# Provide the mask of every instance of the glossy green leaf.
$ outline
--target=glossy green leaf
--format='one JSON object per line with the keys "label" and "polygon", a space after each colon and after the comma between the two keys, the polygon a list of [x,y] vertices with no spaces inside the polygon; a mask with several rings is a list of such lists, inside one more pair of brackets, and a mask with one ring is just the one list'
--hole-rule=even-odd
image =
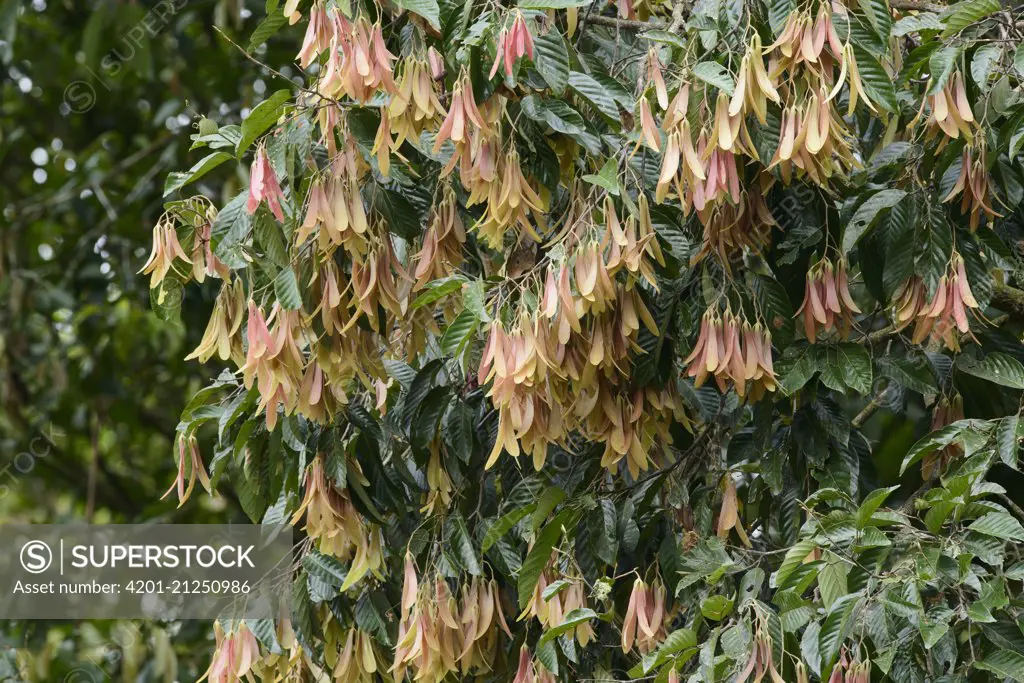
{"label": "glossy green leaf", "polygon": [[843,253],[849,253],[865,233],[869,231],[883,210],[890,209],[902,200],[907,194],[906,190],[892,189],[885,189],[872,195],[858,207],[852,218],[844,230],[842,244]]}
{"label": "glossy green leaf", "polygon": [[246,152],[256,139],[264,133],[278,121],[292,95],[290,90],[278,90],[254,107],[242,122],[241,127],[241,136],[236,147],[236,156],[240,158]]}
{"label": "glossy green leaf", "polygon": [[723,66],[715,62],[701,62],[693,66],[693,75],[697,78],[719,89],[727,95],[731,97],[734,90],[735,77]]}
{"label": "glossy green leaf", "polygon": [[194,182],[227,160],[232,159],[232,155],[222,152],[213,152],[202,159],[186,172],[168,174],[165,184],[163,193],[165,197],[188,184]]}
{"label": "glossy green leaf", "polygon": [[557,28],[553,28],[545,34],[535,39],[535,47],[534,62],[538,71],[551,88],[554,93],[561,94],[565,89],[568,83],[569,71],[569,57],[567,47],[561,34]]}
{"label": "glossy green leaf", "polygon": [[1014,357],[1000,352],[992,352],[979,360],[964,355],[957,357],[956,367],[959,371],[988,381],[1003,386],[1019,390],[1024,389],[1024,365]]}
{"label": "glossy green leaf", "polygon": [[942,37],[946,38],[959,32],[965,28],[1001,10],[1001,6],[998,0],[964,0],[953,5],[943,14],[946,27],[942,33]]}

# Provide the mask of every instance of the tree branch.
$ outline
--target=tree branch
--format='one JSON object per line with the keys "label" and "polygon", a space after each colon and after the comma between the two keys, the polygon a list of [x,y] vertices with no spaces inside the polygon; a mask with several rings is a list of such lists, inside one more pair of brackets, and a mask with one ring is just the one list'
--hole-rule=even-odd
{"label": "tree branch", "polygon": [[999,283],[993,285],[992,300],[992,305],[996,307],[1019,316],[1024,316],[1024,291]]}
{"label": "tree branch", "polygon": [[663,22],[655,20],[649,21],[644,21],[624,19],[599,15],[592,15],[586,19],[588,24],[593,24],[617,28],[644,30],[666,29],[669,26]]}
{"label": "tree branch", "polygon": [[1024,520],[1024,510],[1005,494],[998,494],[999,498],[1016,514],[1018,518]]}
{"label": "tree branch", "polygon": [[891,8],[895,9],[913,11],[922,11],[943,12],[948,6],[935,3],[918,0],[890,0],[889,4]]}
{"label": "tree branch", "polygon": [[852,420],[852,426],[857,429],[861,428],[865,422],[869,419],[880,406],[879,401],[885,391],[879,391],[870,401]]}
{"label": "tree branch", "polygon": [[[632,485],[628,486],[626,490],[631,491],[641,486],[648,481],[657,477],[663,477],[668,475],[687,462],[713,433],[714,422],[712,421],[705,424],[701,431],[695,435],[693,440],[685,452],[684,452],[670,465],[652,472],[635,481]],[[719,416],[716,414],[715,419]]]}

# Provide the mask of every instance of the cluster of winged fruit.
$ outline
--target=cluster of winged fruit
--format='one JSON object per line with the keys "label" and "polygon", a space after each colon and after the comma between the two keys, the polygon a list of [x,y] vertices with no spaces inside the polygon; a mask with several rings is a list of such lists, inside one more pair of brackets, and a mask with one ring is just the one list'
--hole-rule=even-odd
{"label": "cluster of winged fruit", "polygon": [[[241,468],[248,468],[250,436],[314,446],[284,478],[298,488],[280,494],[281,517],[304,529],[308,549],[345,568],[337,594],[347,596],[403,575],[401,598],[376,621],[319,607],[324,657],[310,657],[285,620],[278,622],[274,653],[260,646],[246,625],[219,631],[210,681],[295,680],[320,673],[338,680],[450,680],[506,671],[515,683],[553,682],[553,641],[569,659],[612,642],[625,656],[665,663],[656,656],[681,613],[666,570],[627,567],[633,587],[610,599],[606,584],[586,581],[574,557],[548,545],[530,583],[515,559],[506,575],[490,566],[462,575],[415,534],[441,528],[472,555],[477,538],[515,527],[524,517],[449,534],[448,514],[460,506],[460,525],[481,517],[462,487],[467,469],[494,497],[508,493],[507,471],[551,471],[553,455],[593,460],[591,489],[596,495],[624,481],[630,494],[678,466],[679,440],[690,440],[702,406],[692,396],[727,395],[741,409],[787,399],[780,341],[801,334],[807,347],[863,340],[889,318],[888,335],[913,325],[911,344],[958,351],[983,312],[968,277],[977,277],[957,244],[938,256],[939,274],[904,273],[882,298],[871,291],[857,242],[882,211],[925,191],[904,175],[863,224],[829,225],[866,205],[839,207],[836,198],[865,169],[864,130],[890,142],[926,139],[954,150],[957,164],[932,209],[955,212],[971,234],[998,216],[984,128],[968,103],[964,76],[954,68],[921,93],[918,115],[904,127],[876,83],[880,62],[853,43],[851,24],[862,3],[820,0],[794,3],[769,22],[740,22],[726,68],[693,29],[690,43],[664,30],[623,45],[608,31],[588,56],[571,49],[562,34],[586,40],[588,14],[556,2],[508,7],[459,2],[463,37],[451,43],[433,15],[416,13],[412,5],[287,0],[283,17],[307,27],[296,59],[306,78],[298,96],[278,105],[255,136],[247,191],[219,212],[204,196],[171,204],[154,229],[152,254],[145,266],[157,304],[184,281],[221,280],[206,332],[190,358],[231,364],[239,381],[237,409],[261,421],[238,438]],[[409,408],[422,368],[432,363],[451,381],[456,402],[478,391],[484,406],[467,441],[486,441],[480,457],[456,465],[444,406]],[[401,468],[422,518],[397,542],[389,534],[404,523],[378,511],[368,491],[388,486],[385,475],[361,468],[361,432],[372,432],[384,462]],[[780,646],[760,614],[736,680],[780,678]],[[183,504],[197,481],[211,489],[193,426],[178,436],[177,496]],[[817,233],[790,234],[776,197],[804,187],[825,216]],[[682,20],[672,3],[622,1],[597,23],[634,31],[637,17]],[[717,534],[724,543],[733,529],[749,548],[734,482],[719,469],[706,479],[726,481]],[[781,238],[791,265],[802,241],[810,244],[788,289],[804,301],[795,312],[770,271]],[[836,668],[850,681],[866,680],[871,665],[849,650]],[[961,453],[952,445],[925,460],[926,474],[940,473]],[[936,398],[937,427],[963,417],[961,404]],[[618,640],[602,639],[599,618],[618,629]],[[545,532],[535,530],[521,540],[533,549]],[[507,580],[518,573],[518,611]],[[557,499],[543,514],[568,514]],[[566,54],[566,68],[552,62],[553,51]],[[567,102],[596,114],[587,122]],[[808,680],[803,663],[796,663],[794,678]],[[421,445],[409,425],[428,430]],[[633,93],[616,79],[634,77]],[[616,54],[609,70],[598,57]],[[674,667],[659,680],[679,680]]]}

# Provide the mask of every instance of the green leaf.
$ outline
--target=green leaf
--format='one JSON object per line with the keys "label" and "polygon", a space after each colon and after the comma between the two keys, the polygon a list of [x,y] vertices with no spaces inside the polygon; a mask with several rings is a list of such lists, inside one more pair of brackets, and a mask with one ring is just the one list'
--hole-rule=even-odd
{"label": "green leaf", "polygon": [[423,292],[418,295],[411,305],[409,309],[414,310],[426,305],[431,304],[450,294],[459,291],[468,281],[466,277],[460,274],[456,274],[445,278],[430,281],[426,286]]}
{"label": "green leaf", "polygon": [[875,512],[893,492],[897,490],[899,485],[875,490],[867,496],[859,508],[856,514],[856,524],[858,529],[863,529],[870,521]]}
{"label": "green leaf", "polygon": [[486,309],[486,293],[483,280],[479,279],[468,282],[468,286],[463,289],[463,303],[465,308],[473,312],[482,323],[489,323],[491,319]]}
{"label": "green leaf", "polygon": [[252,225],[252,218],[246,207],[249,190],[245,190],[232,199],[215,217],[211,230],[211,242],[214,254],[231,268],[244,268],[247,262],[242,256],[241,247],[242,242],[248,235]]}
{"label": "green leaf", "polygon": [[772,576],[769,583],[773,587],[784,585],[786,581],[795,570],[802,565],[807,556],[817,547],[816,543],[808,539],[804,539],[792,545],[786,553],[780,566]]}
{"label": "green leaf", "polygon": [[208,133],[202,133],[204,121],[216,127],[216,123],[204,118],[200,123],[200,134],[194,137],[194,141],[190,148],[190,151],[206,146],[211,149],[222,149],[227,148],[234,150],[241,136],[241,130],[239,126],[231,124],[219,127]]}
{"label": "green leaf", "polygon": [[458,355],[467,341],[476,331],[479,321],[475,313],[468,309],[463,309],[459,314],[445,330],[440,342],[442,352],[447,355]]}
{"label": "green leaf", "polygon": [[1018,414],[999,419],[996,429],[996,449],[1001,461],[1011,468],[1017,469],[1018,463],[1017,453],[1018,449],[1018,440],[1019,418]]}
{"label": "green leaf", "polygon": [[972,420],[968,419],[955,422],[929,434],[917,442],[908,452],[904,459],[900,469],[901,475],[911,466],[927,455],[937,450],[942,449],[956,441],[965,430],[972,429],[984,429],[989,426],[986,422],[979,420]]}
{"label": "green leaf", "polygon": [[630,110],[634,104],[630,101],[624,105],[622,99],[629,100],[628,94],[620,84],[609,76],[600,77],[574,71],[569,74],[568,85],[580,97],[604,116],[613,121],[619,122],[619,105]]}
{"label": "green leaf", "polygon": [[822,664],[821,679],[826,680],[839,656],[840,649],[853,627],[853,612],[860,599],[859,594],[849,594],[841,597],[835,602],[821,627],[818,644]]}
{"label": "green leaf", "polygon": [[734,91],[735,79],[725,67],[718,63],[705,61],[695,65],[692,70],[694,76],[707,83],[716,87],[727,95],[731,97]]}
{"label": "green leaf", "polygon": [[871,359],[866,348],[858,344],[852,343],[843,343],[838,345],[825,347],[824,353],[819,355],[819,363],[820,377],[823,383],[831,389],[845,393],[846,388],[860,394],[868,394],[871,389],[873,379]]}
{"label": "green leaf", "polygon": [[553,642],[547,641],[542,642],[538,641],[538,645],[535,649],[534,654],[536,658],[548,671],[557,676],[559,672],[558,652]]}
{"label": "green leaf", "polygon": [[940,278],[946,269],[952,249],[952,233],[950,225],[943,217],[943,212],[931,212],[931,220],[922,223],[916,237],[915,271],[924,281],[930,291],[934,291],[938,284]]}
{"label": "green leaf", "polygon": [[254,215],[255,224],[253,233],[257,244],[264,257],[263,265],[268,268],[274,265],[278,269],[289,267],[288,250],[281,225],[275,220],[268,210],[259,210]]}
{"label": "green leaf", "polygon": [[[1013,131],[1012,135],[1009,140],[1008,149],[1008,153],[1011,157],[1015,157],[1024,144],[1024,116],[1018,116],[1010,121],[1011,128],[1007,129]],[[1017,54],[1024,55],[1024,49],[1020,49]]]}
{"label": "green leaf", "polygon": [[870,197],[859,206],[844,231],[842,242],[842,252],[850,253],[859,240],[872,226],[877,217],[885,210],[893,207],[907,195],[907,191],[896,189],[886,189],[878,192]]}
{"label": "green leaf", "polygon": [[607,160],[597,175],[591,174],[586,174],[582,176],[583,180],[589,183],[601,187],[616,196],[620,195],[617,176],[618,165],[618,161],[615,156],[611,156]]}
{"label": "green leaf", "polygon": [[427,20],[432,27],[436,30],[440,30],[440,9],[437,0],[394,0],[394,4],[407,11],[420,16]]}
{"label": "green leaf", "polygon": [[167,277],[161,281],[157,287],[149,290],[151,307],[160,319],[169,322],[177,320],[179,316],[182,302],[184,297],[184,289],[182,284],[177,278]]}
{"label": "green leaf", "polygon": [[887,45],[892,27],[892,22],[890,9],[886,0],[862,0],[858,3],[859,7],[859,16],[863,16],[871,27],[878,38],[880,45]]}
{"label": "green leaf", "polygon": [[520,521],[531,514],[536,508],[536,504],[534,503],[515,509],[503,515],[492,523],[488,528],[484,536],[481,546],[482,552],[486,553],[489,549]]}
{"label": "green leaf", "polygon": [[242,122],[241,127],[241,136],[236,148],[236,155],[240,158],[253,142],[269,128],[276,123],[284,111],[292,93],[288,90],[283,89],[275,92],[265,100],[256,106]]}
{"label": "green leaf", "polygon": [[833,553],[827,552],[823,556],[824,563],[817,576],[818,585],[821,592],[822,600],[826,608],[829,608],[848,592],[848,583],[847,579],[850,569],[847,563]]}
{"label": "green leaf", "polygon": [[905,388],[925,395],[935,393],[938,389],[934,373],[926,358],[920,355],[900,358],[886,356],[879,359],[877,363],[880,374],[893,380]]}
{"label": "green leaf", "polygon": [[282,650],[278,640],[274,620],[272,619],[245,619],[245,624],[250,631],[269,652],[276,654],[280,654]]}
{"label": "green leaf", "polygon": [[565,615],[561,624],[544,632],[539,641],[539,642],[544,643],[550,642],[559,636],[572,630],[581,624],[585,623],[600,616],[594,610],[587,608],[577,608]]}
{"label": "green leaf", "polygon": [[875,153],[871,160],[871,171],[876,172],[886,168],[904,164],[909,156],[917,151],[917,147],[910,142],[900,141],[896,141],[886,146]]}
{"label": "green leaf", "polygon": [[473,12],[473,0],[443,0],[439,3],[442,27],[441,38],[443,46],[442,54],[453,54],[458,48],[459,43],[465,38]]}
{"label": "green leaf", "polygon": [[960,48],[955,46],[951,46],[938,49],[930,55],[929,61],[930,87],[928,91],[928,95],[933,95],[943,90],[952,72],[955,67],[957,58],[960,52]]}
{"label": "green leaf", "polygon": [[555,546],[561,538],[564,526],[568,526],[575,517],[575,511],[565,510],[557,515],[552,521],[541,530],[536,539],[520,570],[517,582],[520,609],[525,609],[531,598],[534,589],[540,576],[551,557],[552,552]]}
{"label": "green leaf", "polygon": [[713,621],[720,621],[730,614],[734,605],[733,599],[723,595],[717,594],[709,597],[701,603],[701,613],[704,617]]}
{"label": "green leaf", "polygon": [[925,649],[929,650],[933,648],[949,630],[949,626],[948,619],[951,614],[950,610],[943,608],[937,614],[933,614],[931,609],[928,615],[920,619],[918,625],[922,638]]}
{"label": "green leaf", "polygon": [[947,38],[959,32],[970,25],[1002,10],[999,0],[967,0],[951,6],[944,14],[946,28],[941,34],[943,38]]}
{"label": "green leaf", "polygon": [[466,522],[460,514],[456,513],[447,521],[451,531],[451,542],[454,549],[458,552],[458,556],[465,570],[474,576],[480,576],[484,573],[482,566],[471,537],[466,526]]}
{"label": "green leaf", "polygon": [[791,344],[794,334],[793,307],[785,288],[775,279],[769,275],[755,274],[751,280],[751,289],[765,315],[767,324],[771,333],[773,343],[780,348]]}
{"label": "green leaf", "polygon": [[425,212],[418,209],[408,197],[400,191],[377,184],[372,184],[368,193],[371,205],[385,218],[388,228],[394,233],[407,240],[415,240],[420,234]]}
{"label": "green leaf", "polygon": [[669,634],[655,651],[644,656],[641,664],[630,669],[628,675],[633,679],[639,678],[674,657],[677,665],[682,664],[696,653],[698,643],[696,633],[690,628],[680,628]]}
{"label": "green leaf", "polygon": [[937,14],[929,12],[922,12],[915,15],[903,17],[893,25],[892,35],[896,37],[902,37],[911,33],[932,30],[942,30],[945,26]]}
{"label": "green leaf", "polygon": [[995,650],[979,661],[975,661],[974,666],[979,669],[992,672],[1001,678],[1011,678],[1019,683],[1024,683],[1024,654],[1008,650]]}
{"label": "green leaf", "polygon": [[815,621],[811,621],[806,627],[800,643],[800,653],[811,672],[820,676],[820,660],[821,660],[819,648],[820,624]]}
{"label": "green leaf", "polygon": [[282,12],[275,11],[270,13],[263,19],[258,27],[251,34],[248,46],[248,51],[253,52],[273,36],[287,23],[287,19]]}
{"label": "green leaf", "polygon": [[970,69],[972,78],[983,93],[988,91],[989,87],[988,81],[993,70],[1000,59],[1003,51],[1003,47],[996,45],[987,45],[976,50],[972,59]]}
{"label": "green leaf", "polygon": [[858,45],[854,45],[854,53],[862,81],[867,95],[875,105],[889,111],[898,111],[898,105],[892,77],[872,55],[870,51]]}
{"label": "green leaf", "polygon": [[961,372],[1004,386],[1019,390],[1024,389],[1024,365],[1014,357],[1001,352],[991,352],[982,359],[978,360],[965,355],[957,356],[956,367]]}
{"label": "green leaf", "polygon": [[406,389],[410,388],[416,377],[416,371],[403,361],[398,361],[390,359],[384,359],[383,364],[388,376],[398,381],[401,386]]}
{"label": "green leaf", "polygon": [[640,34],[639,37],[648,40],[672,46],[684,51],[687,47],[686,40],[679,35],[663,30],[647,30]]}
{"label": "green leaf", "polygon": [[536,509],[533,515],[531,527],[534,532],[542,526],[549,516],[555,509],[566,497],[566,493],[563,489],[553,486],[545,489],[536,500]]}
{"label": "green leaf", "polygon": [[286,267],[274,278],[274,290],[278,301],[285,310],[299,310],[302,306],[302,301],[295,273],[291,267]]}
{"label": "green leaf", "polygon": [[472,409],[465,402],[457,402],[449,413],[446,425],[446,443],[450,445],[451,450],[462,462],[469,464],[474,451],[474,417]]}
{"label": "green leaf", "polygon": [[563,101],[543,99],[536,95],[530,95],[521,101],[522,112],[528,117],[539,123],[545,123],[555,131],[570,135],[578,135],[583,133],[585,129],[585,124],[582,116]]}
{"label": "green leaf", "polygon": [[291,622],[298,641],[305,647],[312,647],[315,640],[320,633],[319,626],[319,621],[315,614],[315,608],[308,593],[306,581],[299,580],[292,583],[291,606]]}
{"label": "green leaf", "polygon": [[[365,632],[373,634],[377,640],[387,647],[391,647],[391,641],[388,634],[388,624],[383,614],[387,613],[388,606],[385,595],[381,592],[364,592],[359,598],[355,605],[354,614],[356,625]],[[377,602],[382,604],[375,604],[375,597]]]}
{"label": "green leaf", "polygon": [[551,88],[554,93],[560,95],[565,89],[568,83],[569,69],[569,54],[564,40],[557,28],[552,27],[547,34],[536,37],[535,42],[534,63],[537,70]]}
{"label": "green leaf", "polygon": [[442,366],[442,361],[435,359],[425,365],[416,372],[415,378],[412,382],[404,398],[405,403],[403,416],[406,424],[410,424],[417,413],[421,404],[434,386],[436,377]]}
{"label": "green leaf", "polygon": [[560,579],[548,585],[542,593],[542,599],[546,602],[572,585],[575,581],[568,579]]}
{"label": "green leaf", "polygon": [[163,195],[165,197],[173,192],[190,183],[195,181],[226,161],[232,158],[232,155],[222,152],[213,152],[202,159],[194,165],[186,172],[173,172],[168,174],[165,183]]}
{"label": "green leaf", "polygon": [[610,499],[602,498],[597,507],[590,511],[588,522],[591,539],[594,547],[594,551],[598,558],[606,564],[614,567],[616,563],[618,554],[618,537],[617,530],[618,515],[614,504]]}
{"label": "green leaf", "polygon": [[441,418],[450,401],[451,393],[450,387],[444,386],[435,386],[429,391],[421,402],[409,429],[410,435],[410,443],[414,454],[426,460],[430,443],[436,436]]}
{"label": "green leaf", "polygon": [[333,587],[339,589],[344,585],[348,572],[346,568],[333,556],[325,555],[314,549],[302,558],[303,568],[311,575]]}
{"label": "green leaf", "polygon": [[797,3],[793,0],[770,0],[767,2],[770,27],[776,38],[780,37],[786,25],[791,13],[797,9]]}
{"label": "green leaf", "polygon": [[818,370],[819,351],[817,346],[808,344],[788,346],[782,357],[775,362],[775,368],[783,390],[788,394],[792,394],[800,389],[815,375]]}
{"label": "green leaf", "polygon": [[1020,542],[1024,541],[1024,527],[1010,514],[1002,512],[990,512],[971,523],[968,528],[972,531],[1005,540]]}

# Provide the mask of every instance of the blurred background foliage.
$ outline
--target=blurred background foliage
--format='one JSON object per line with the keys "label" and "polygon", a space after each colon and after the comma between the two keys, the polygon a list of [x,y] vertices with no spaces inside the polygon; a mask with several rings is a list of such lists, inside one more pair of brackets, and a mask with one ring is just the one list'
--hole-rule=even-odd
{"label": "blurred background foliage", "polygon": [[[218,498],[196,497],[179,510],[174,499],[159,500],[175,476],[172,438],[185,399],[209,381],[213,369],[181,360],[198,343],[216,291],[191,288],[177,321],[160,320],[150,306],[147,277],[136,274],[148,254],[152,227],[162,210],[163,181],[168,171],[189,167],[189,137],[203,115],[229,124],[275,85],[217,30],[240,43],[265,15],[261,4],[247,7],[237,0],[165,0],[161,2],[3,0],[0,4],[0,522],[227,522],[244,518],[233,495],[223,484]],[[0,680],[151,681],[196,680],[207,666],[213,638],[209,624],[0,622]],[[286,66],[296,47],[271,45],[258,48],[259,58]]]}

